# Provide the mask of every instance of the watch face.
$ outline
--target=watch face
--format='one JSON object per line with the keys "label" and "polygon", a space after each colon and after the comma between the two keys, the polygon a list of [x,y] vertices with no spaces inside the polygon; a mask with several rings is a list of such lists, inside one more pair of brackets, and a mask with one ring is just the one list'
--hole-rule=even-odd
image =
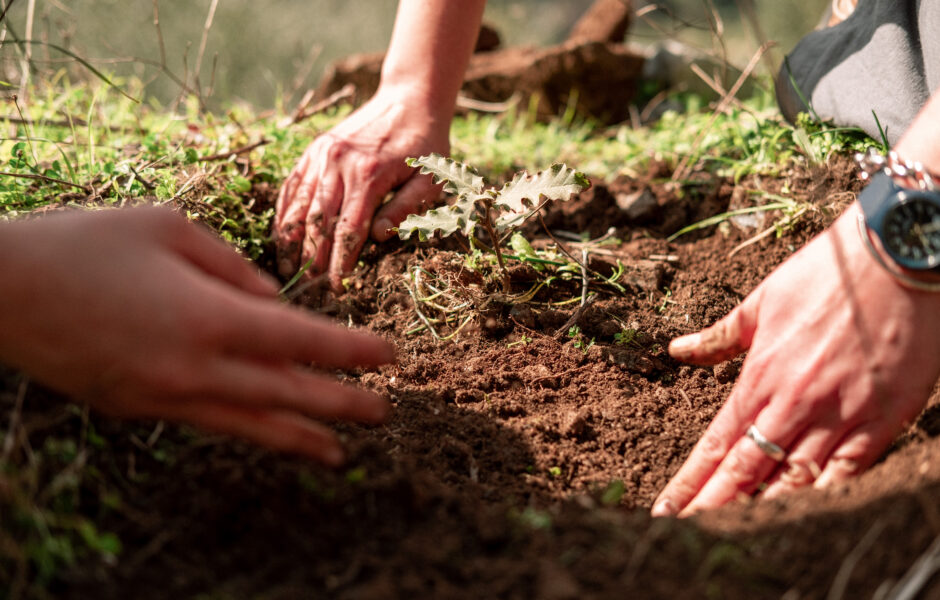
{"label": "watch face", "polygon": [[911,269],[930,269],[940,264],[940,206],[927,198],[914,194],[908,194],[904,201],[894,206],[885,213],[882,239],[886,249],[900,265]]}

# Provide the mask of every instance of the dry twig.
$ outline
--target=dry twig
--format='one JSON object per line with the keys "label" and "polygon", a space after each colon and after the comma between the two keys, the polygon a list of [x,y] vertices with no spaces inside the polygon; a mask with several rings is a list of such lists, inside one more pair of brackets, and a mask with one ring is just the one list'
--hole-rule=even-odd
{"label": "dry twig", "polygon": [[844,559],[838,571],[827,596],[827,600],[840,600],[843,598],[854,569],[862,558],[874,544],[885,527],[885,522],[879,518],[853,549]]}
{"label": "dry twig", "polygon": [[587,298],[583,304],[580,304],[563,326],[555,331],[552,337],[558,341],[562,341],[571,327],[577,324],[586,311],[597,299],[597,295],[595,294]]}
{"label": "dry twig", "polygon": [[233,149],[229,151],[198,158],[199,162],[208,162],[220,160],[225,160],[233,156],[248,153],[257,148],[266,145],[270,143],[270,140],[263,138],[260,140],[248,145]]}
{"label": "dry twig", "polygon": [[914,600],[933,576],[940,570],[940,536],[938,536],[930,546],[915,562],[896,585],[892,587],[886,596],[886,600]]}
{"label": "dry twig", "polygon": [[768,42],[760,47],[726,95],[720,100],[706,126],[702,128],[692,145],[690,151],[676,169],[671,179],[675,182],[685,179],[691,169],[691,159],[696,156],[699,147],[719,116],[732,101],[765,52],[776,43]]}
{"label": "dry twig", "polygon": [[82,192],[90,193],[89,187],[63,180],[38,174],[16,173],[0,171],[0,176],[44,181],[78,189],[84,191]]}
{"label": "dry twig", "polygon": [[317,103],[308,109],[307,106],[312,100],[313,96],[312,92],[307,94],[298,106],[293,116],[280,125],[284,127],[299,123],[317,114],[335,106],[353,97],[355,93],[355,87],[352,83],[348,83],[342,88],[325,99]]}

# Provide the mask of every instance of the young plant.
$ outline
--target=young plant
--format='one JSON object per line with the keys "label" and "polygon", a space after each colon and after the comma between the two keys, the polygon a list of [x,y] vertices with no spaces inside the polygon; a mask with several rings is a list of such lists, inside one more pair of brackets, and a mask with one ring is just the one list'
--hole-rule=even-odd
{"label": "young plant", "polygon": [[[410,214],[398,227],[399,238],[406,240],[416,233],[421,241],[425,241],[436,233],[446,237],[459,232],[474,244],[494,254],[500,271],[504,292],[509,292],[509,281],[501,248],[501,241],[552,200],[565,201],[590,187],[590,183],[585,175],[562,164],[556,164],[545,170],[531,175],[524,171],[516,174],[512,180],[501,188],[487,187],[485,180],[469,166],[436,154],[406,160],[409,166],[420,168],[420,173],[431,175],[436,183],[443,183],[445,192],[457,197],[452,204],[428,211],[424,214]],[[491,245],[483,244],[474,234],[479,225],[486,231]]]}
{"label": "young plant", "polygon": [[624,346],[634,346],[638,347],[641,345],[639,341],[639,332],[633,328],[623,328],[622,330],[614,335],[614,342],[619,345]]}
{"label": "young plant", "polygon": [[569,338],[573,340],[574,347],[582,351],[582,353],[587,354],[591,347],[593,347],[595,343],[595,338],[586,338],[578,325],[575,325],[570,327],[567,334]]}

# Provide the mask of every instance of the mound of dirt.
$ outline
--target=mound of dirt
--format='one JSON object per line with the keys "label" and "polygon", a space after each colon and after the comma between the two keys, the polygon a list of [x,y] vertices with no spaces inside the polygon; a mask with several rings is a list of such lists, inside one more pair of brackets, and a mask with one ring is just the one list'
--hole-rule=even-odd
{"label": "mound of dirt", "polygon": [[[373,372],[339,374],[388,396],[395,408],[391,422],[379,428],[338,425],[350,449],[350,463],[339,472],[176,427],[130,426],[64,409],[60,400],[33,389],[22,417],[33,448],[42,448],[47,437],[91,427],[105,441],[87,449],[86,474],[75,508],[121,538],[125,548],[114,565],[86,557],[54,580],[50,593],[61,598],[394,598],[822,598],[835,585],[838,598],[866,597],[898,580],[940,533],[936,498],[940,490],[940,397],[934,395],[926,412],[867,475],[825,491],[808,490],[771,502],[752,499],[685,521],[649,518],[650,503],[687,455],[732,388],[741,360],[706,369],[674,363],[663,350],[669,339],[708,324],[726,313],[780,262],[832,220],[856,186],[847,161],[826,169],[794,172],[779,180],[732,182],[705,175],[680,198],[654,168],[647,181],[600,184],[571,203],[552,208],[547,220],[598,235],[606,232],[619,197],[648,189],[658,208],[640,221],[614,220],[618,242],[597,258],[619,261],[636,274],[624,294],[608,292],[578,316],[576,339],[563,328],[576,310],[581,278],[561,280],[538,292],[527,306],[495,309],[465,326],[454,341],[437,341],[417,324],[413,303],[401,282],[416,267],[468,289],[482,284],[448,244],[372,247],[348,294],[328,308],[333,315],[390,338],[399,348],[399,363]],[[781,239],[767,238],[729,257],[729,252],[752,234],[733,227],[704,230],[668,244],[664,238],[678,226],[726,210],[737,184],[776,192],[782,186],[818,208]],[[513,274],[514,292],[526,290],[534,274],[518,268]],[[113,486],[122,499],[103,508],[98,495]],[[939,597],[940,582],[932,581],[922,597]],[[4,411],[12,407],[14,393],[0,395]],[[533,229],[529,236],[546,243],[545,234]]]}
{"label": "mound of dirt", "polygon": [[[622,43],[631,21],[631,3],[625,0],[597,0],[573,28],[565,43],[545,48],[529,47],[498,48],[499,36],[492,27],[484,26],[478,38],[476,50],[470,62],[462,89],[461,109],[479,107],[481,102],[499,105],[512,101],[525,108],[536,97],[535,115],[540,119],[549,120],[572,108],[580,115],[604,123],[615,123],[629,119],[629,102],[637,89],[645,58]],[[327,67],[314,96],[322,100],[332,96],[350,84],[355,90],[351,100],[355,106],[368,100],[378,88],[384,53],[350,55]]]}

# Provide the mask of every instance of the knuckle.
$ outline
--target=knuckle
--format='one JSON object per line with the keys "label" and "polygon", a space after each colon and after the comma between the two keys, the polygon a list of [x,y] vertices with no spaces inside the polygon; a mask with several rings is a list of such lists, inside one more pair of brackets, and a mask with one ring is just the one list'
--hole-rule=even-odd
{"label": "knuckle", "polygon": [[732,481],[739,487],[743,489],[750,489],[756,487],[762,480],[758,471],[758,465],[753,461],[749,460],[740,453],[731,453],[726,459],[724,466],[726,472]]}
{"label": "knuckle", "polygon": [[706,461],[719,462],[724,458],[727,453],[727,446],[722,437],[717,433],[707,430],[700,440],[696,448],[698,454]]}
{"label": "knuckle", "polygon": [[369,157],[361,160],[357,169],[362,177],[367,180],[372,180],[379,176],[381,169],[381,165],[379,161],[373,157]]}
{"label": "knuckle", "polygon": [[331,138],[323,138],[324,147],[321,152],[328,162],[337,162],[341,160],[346,153],[346,149],[345,144]]}

